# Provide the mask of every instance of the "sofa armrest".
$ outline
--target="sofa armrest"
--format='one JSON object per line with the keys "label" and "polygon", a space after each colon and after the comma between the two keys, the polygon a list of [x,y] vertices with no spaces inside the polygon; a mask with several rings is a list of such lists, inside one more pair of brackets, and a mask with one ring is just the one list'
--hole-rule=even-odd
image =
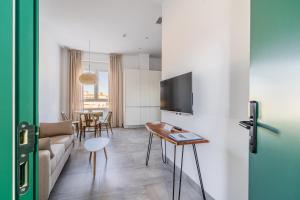
{"label": "sofa armrest", "polygon": [[51,173],[50,158],[50,152],[47,150],[40,150],[39,153],[39,200],[47,200],[49,196],[50,190],[49,192],[50,185],[50,181],[49,183]]}

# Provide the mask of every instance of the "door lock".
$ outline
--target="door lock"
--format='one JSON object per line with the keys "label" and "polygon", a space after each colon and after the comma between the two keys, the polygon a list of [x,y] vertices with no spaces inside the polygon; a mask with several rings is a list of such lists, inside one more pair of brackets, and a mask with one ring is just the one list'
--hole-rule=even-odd
{"label": "door lock", "polygon": [[250,101],[250,114],[249,121],[241,121],[240,120],[239,125],[249,130],[250,139],[249,140],[249,149],[251,153],[257,153],[257,126],[258,108],[258,102],[256,101]]}
{"label": "door lock", "polygon": [[35,126],[33,125],[28,125],[30,124],[26,122],[22,122],[18,125],[17,130],[17,178],[19,189],[19,194],[23,194],[26,193],[29,187],[29,154],[33,152],[34,152],[35,146]]}

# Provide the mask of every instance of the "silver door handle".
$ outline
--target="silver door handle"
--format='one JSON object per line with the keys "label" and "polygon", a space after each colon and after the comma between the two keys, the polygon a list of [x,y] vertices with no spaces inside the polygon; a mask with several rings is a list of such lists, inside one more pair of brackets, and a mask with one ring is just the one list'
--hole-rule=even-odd
{"label": "silver door handle", "polygon": [[249,121],[241,121],[240,120],[239,125],[249,130],[250,139],[249,142],[249,149],[251,153],[257,153],[257,126],[258,108],[258,102],[254,101],[250,101],[250,114]]}

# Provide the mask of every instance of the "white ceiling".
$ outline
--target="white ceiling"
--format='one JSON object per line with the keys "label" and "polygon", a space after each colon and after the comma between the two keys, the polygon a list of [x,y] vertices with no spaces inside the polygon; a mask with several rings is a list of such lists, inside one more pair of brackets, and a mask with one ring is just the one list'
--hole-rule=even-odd
{"label": "white ceiling", "polygon": [[[154,24],[161,15],[161,4],[162,0],[40,0],[40,30],[44,28],[53,32],[60,45],[83,50],[88,50],[88,41],[91,40],[91,51],[105,53],[150,53],[151,56],[161,57],[161,25]],[[127,34],[125,38],[121,35]],[[149,37],[149,39],[144,38]]]}

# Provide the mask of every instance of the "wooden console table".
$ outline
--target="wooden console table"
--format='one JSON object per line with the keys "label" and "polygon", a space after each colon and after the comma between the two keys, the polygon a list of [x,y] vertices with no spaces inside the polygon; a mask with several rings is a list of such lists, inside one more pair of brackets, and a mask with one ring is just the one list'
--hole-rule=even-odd
{"label": "wooden console table", "polygon": [[[196,144],[210,143],[207,139],[203,138],[200,140],[187,141],[181,142],[177,141],[171,137],[169,135],[173,133],[189,133],[189,131],[185,130],[181,130],[181,131],[174,129],[170,131],[165,130],[164,127],[167,124],[163,122],[159,123],[150,123],[150,122],[145,125],[147,129],[150,133],[148,147],[146,159],[146,166],[148,166],[151,149],[153,135],[155,135],[161,138],[162,158],[163,162],[165,163],[167,162],[166,155],[166,141],[170,143],[174,144],[174,157],[173,166],[173,189],[172,200],[174,200],[175,196],[175,183],[176,161],[176,150],[177,146],[182,146],[181,162],[180,173],[179,185],[178,200],[180,200],[181,187],[182,175],[183,162],[184,152],[184,146],[187,145],[192,145],[194,153],[196,165],[200,183],[203,199],[204,200],[206,200],[205,192],[201,174],[198,158],[196,147]],[[165,152],[163,152],[162,141],[163,139],[165,142]]]}

